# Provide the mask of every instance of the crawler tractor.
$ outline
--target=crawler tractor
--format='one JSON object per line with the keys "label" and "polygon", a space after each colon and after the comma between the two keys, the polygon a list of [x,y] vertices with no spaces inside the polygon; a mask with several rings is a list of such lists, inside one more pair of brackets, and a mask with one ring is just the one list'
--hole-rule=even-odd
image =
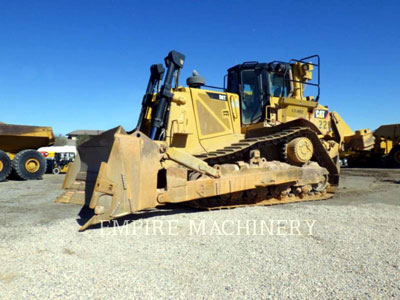
{"label": "crawler tractor", "polygon": [[[182,203],[199,208],[214,209],[254,205],[269,205],[300,201],[327,199],[333,195],[339,183],[339,151],[345,141],[346,125],[337,113],[330,113],[327,107],[319,104],[320,85],[319,78],[320,60],[318,55],[287,62],[274,61],[270,63],[246,62],[228,69],[224,87],[220,89],[205,85],[205,80],[195,71],[187,80],[187,88],[179,85],[179,75],[184,63],[185,55],[172,50],[165,59],[166,73],[162,64],[151,65],[150,77],[146,92],[143,98],[141,111],[136,129],[128,132],[121,127],[114,128],[81,145],[74,163],[68,172],[63,185],[65,193],[58,198],[57,202],[85,204],[93,210],[93,217],[81,227],[81,231],[92,225],[144,210],[171,203]],[[372,133],[366,131],[362,137],[355,137],[358,147],[371,148]],[[305,95],[305,86],[314,87],[315,95]],[[317,70],[317,80],[312,79],[312,71]]]}

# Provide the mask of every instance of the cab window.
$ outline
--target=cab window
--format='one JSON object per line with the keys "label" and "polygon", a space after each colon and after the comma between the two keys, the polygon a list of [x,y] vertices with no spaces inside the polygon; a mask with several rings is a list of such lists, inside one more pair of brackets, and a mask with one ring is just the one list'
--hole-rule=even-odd
{"label": "cab window", "polygon": [[290,88],[289,83],[288,81],[284,79],[283,74],[275,73],[269,73],[268,75],[269,79],[269,83],[270,95],[273,97],[287,97]]}
{"label": "cab window", "polygon": [[260,84],[260,75],[253,70],[242,70],[242,86],[241,109],[241,115],[242,123],[247,125],[248,124],[257,123],[262,117],[261,91]]}

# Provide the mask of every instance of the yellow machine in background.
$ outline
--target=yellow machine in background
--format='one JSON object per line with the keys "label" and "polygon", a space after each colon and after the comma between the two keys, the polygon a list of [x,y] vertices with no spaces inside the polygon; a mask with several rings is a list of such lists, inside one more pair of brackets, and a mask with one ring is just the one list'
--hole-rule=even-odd
{"label": "yellow machine in background", "polygon": [[[249,205],[268,205],[299,201],[327,199],[332,196],[339,182],[339,151],[348,143],[354,143],[361,149],[371,149],[372,133],[366,129],[360,136],[350,130],[337,113],[330,113],[327,107],[318,103],[320,87],[319,78],[319,55],[286,62],[274,61],[270,63],[247,62],[228,69],[227,87],[217,91],[215,87],[205,86],[205,80],[195,71],[187,80],[187,87],[179,86],[178,81],[185,57],[179,52],[171,51],[165,59],[167,72],[161,64],[152,65],[149,83],[143,99],[141,112],[136,130],[127,133],[122,127],[114,128],[94,138],[78,147],[78,154],[64,181],[65,193],[58,198],[57,202],[87,204],[95,214],[82,228],[146,209],[167,204],[184,202],[192,206],[211,209]],[[315,87],[316,95],[305,95],[305,86]],[[315,67],[318,72],[317,80],[313,82],[312,74]]]}
{"label": "yellow machine in background", "polygon": [[344,166],[365,167],[400,167],[400,124],[393,124],[389,125],[382,125],[372,133],[375,139],[373,148],[361,150],[349,145],[341,154],[341,158]]}
{"label": "yellow machine in background", "polygon": [[74,160],[77,152],[75,146],[53,146],[49,147],[42,147],[37,150],[46,158],[47,164],[47,168],[46,172],[49,173],[56,174],[54,175],[65,173],[67,172],[69,167]]}
{"label": "yellow machine in background", "polygon": [[40,147],[50,145],[54,143],[54,135],[51,127],[45,127],[18,125],[0,123],[0,181],[3,181],[7,179],[11,172],[18,178],[23,180],[36,179],[41,179],[46,169],[46,161],[42,155],[36,150]]}

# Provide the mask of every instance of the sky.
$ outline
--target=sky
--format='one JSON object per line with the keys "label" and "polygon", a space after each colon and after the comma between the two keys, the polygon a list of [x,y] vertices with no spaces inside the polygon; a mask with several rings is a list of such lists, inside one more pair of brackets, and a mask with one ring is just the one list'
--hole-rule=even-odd
{"label": "sky", "polygon": [[320,103],[339,113],[353,130],[364,128],[376,129],[381,124],[400,123],[399,75],[400,65],[400,1],[285,1],[252,1],[164,0],[144,1],[90,0],[26,1],[0,0],[0,100],[2,113],[0,121],[13,124],[52,126],[56,134],[65,134],[77,129],[92,129],[105,130],[120,125],[131,131],[136,125],[142,99],[146,88],[151,64],[161,63],[170,50],[176,50],[187,55],[181,75],[182,84],[195,68],[209,85],[222,86],[224,76],[229,67],[245,61],[269,62],[275,60],[285,61],[315,54],[321,55],[321,90]]}

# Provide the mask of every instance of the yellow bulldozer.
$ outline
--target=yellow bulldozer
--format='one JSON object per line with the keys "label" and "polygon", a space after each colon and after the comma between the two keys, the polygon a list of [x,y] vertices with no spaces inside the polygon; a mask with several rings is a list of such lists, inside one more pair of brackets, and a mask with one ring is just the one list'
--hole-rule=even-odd
{"label": "yellow bulldozer", "polygon": [[46,127],[19,125],[0,123],[0,182],[5,180],[12,174],[16,179],[28,180],[41,179],[46,170],[46,161],[42,154],[35,149],[53,144],[55,138],[51,127]]}
{"label": "yellow bulldozer", "polygon": [[[80,229],[83,230],[94,224],[170,203],[183,203],[197,208],[216,209],[255,205],[269,205],[300,201],[327,199],[333,195],[339,183],[339,151],[348,141],[364,149],[371,148],[373,141],[371,132],[367,130],[360,136],[349,135],[349,129],[339,115],[318,103],[320,92],[320,57],[316,55],[287,62],[275,61],[268,63],[246,62],[228,69],[223,88],[207,86],[204,79],[196,71],[188,78],[186,88],[179,85],[179,76],[186,56],[176,51],[171,51],[165,59],[166,71],[162,64],[153,64],[150,69],[150,78],[143,100],[137,127],[128,133],[121,127],[114,128],[94,138],[78,147],[78,154],[74,163],[68,172],[63,185],[65,192],[56,201],[63,203],[74,203],[88,205],[94,214]],[[314,95],[305,95],[305,87],[314,87]],[[316,79],[311,78],[314,70],[318,72]]]}

